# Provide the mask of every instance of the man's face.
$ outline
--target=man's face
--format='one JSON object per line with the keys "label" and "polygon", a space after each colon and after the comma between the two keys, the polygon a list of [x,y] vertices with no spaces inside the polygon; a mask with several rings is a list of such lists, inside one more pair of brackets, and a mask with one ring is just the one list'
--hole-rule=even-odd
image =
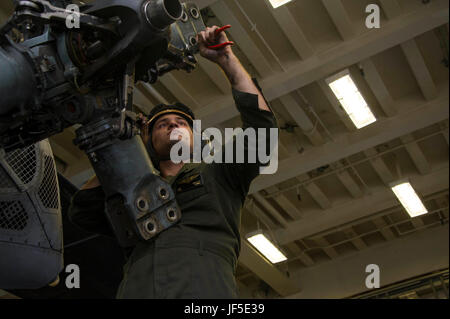
{"label": "man's face", "polygon": [[190,145],[192,151],[193,139],[193,135],[192,130],[188,122],[184,118],[179,115],[175,114],[166,114],[168,115],[161,116],[155,123],[152,130],[152,135],[151,133],[153,147],[159,157],[165,158],[169,158],[171,149],[173,145],[177,143],[181,138],[181,137],[177,140],[171,140],[170,137],[173,130],[177,128],[180,129],[187,129],[190,135]]}

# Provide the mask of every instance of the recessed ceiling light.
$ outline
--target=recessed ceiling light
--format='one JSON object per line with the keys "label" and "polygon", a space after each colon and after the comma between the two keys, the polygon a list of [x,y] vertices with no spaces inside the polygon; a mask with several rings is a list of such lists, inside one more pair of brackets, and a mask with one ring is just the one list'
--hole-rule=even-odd
{"label": "recessed ceiling light", "polygon": [[277,8],[293,0],[269,0],[271,4],[274,7],[272,8]]}
{"label": "recessed ceiling light", "polygon": [[247,235],[247,240],[265,257],[273,264],[285,261],[287,258],[264,234],[260,231],[258,231]]}
{"label": "recessed ceiling light", "polygon": [[348,70],[345,70],[325,80],[356,127],[359,129],[375,122],[376,119],[365,100],[359,91],[351,77]]}
{"label": "recessed ceiling light", "polygon": [[425,207],[415,191],[409,182],[399,182],[401,183],[391,184],[392,190],[406,210],[411,217],[414,217],[428,213],[427,209]]}

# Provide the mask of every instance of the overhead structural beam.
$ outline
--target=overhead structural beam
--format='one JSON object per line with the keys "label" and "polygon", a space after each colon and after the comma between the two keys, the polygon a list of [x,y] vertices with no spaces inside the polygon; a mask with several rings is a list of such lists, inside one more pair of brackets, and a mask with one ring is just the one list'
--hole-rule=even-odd
{"label": "overhead structural beam", "polygon": [[303,186],[315,201],[322,209],[326,209],[332,207],[331,203],[328,198],[318,186],[313,182],[312,182],[305,185]]}
{"label": "overhead structural beam", "polygon": [[371,59],[367,59],[363,61],[362,60],[361,64],[364,71],[364,76],[370,88],[373,92],[385,114],[389,117],[393,116],[398,113],[395,108],[393,99],[374,64]]}
{"label": "overhead structural beam", "polygon": [[354,36],[355,32],[354,32],[352,23],[344,6],[341,0],[322,0],[322,3],[330,16],[343,40],[346,41],[350,39]]}
{"label": "overhead structural beam", "polygon": [[218,1],[219,0],[183,0],[180,2],[193,2],[201,9],[208,7],[214,3]]}
{"label": "overhead structural beam", "polygon": [[341,171],[336,174],[338,178],[340,181],[351,195],[352,197],[357,198],[363,196],[363,192],[359,186],[354,180],[351,176],[349,172],[345,170],[346,171]]}
{"label": "overhead structural beam", "polygon": [[414,163],[420,174],[425,175],[430,173],[431,169],[430,164],[422,151],[420,147],[415,141],[414,137],[410,134],[408,134],[401,138],[402,142],[405,144],[405,148],[409,155],[411,159]]}
{"label": "overhead structural beam", "polygon": [[362,34],[357,36],[346,42],[329,49],[324,53],[299,62],[291,67],[288,72],[275,75],[261,81],[261,85],[270,100],[280,96],[318,80],[325,78],[330,75],[379,53],[396,46],[406,41],[418,36],[439,26],[447,24],[449,20],[448,1],[444,0],[435,0],[422,9],[394,20],[379,29],[370,31],[370,34]]}
{"label": "overhead structural beam", "polygon": [[73,139],[76,137],[75,128],[79,125],[75,125],[60,133],[49,138],[50,143],[55,155],[61,158],[67,165],[64,172],[65,176],[69,177],[79,172],[84,170],[88,167],[90,167],[89,161],[85,153],[72,143]]}
{"label": "overhead structural beam", "polygon": [[401,15],[402,14],[402,10],[398,2],[398,0],[379,0],[381,6],[385,14],[389,20],[391,20]]}
{"label": "overhead structural beam", "polygon": [[243,211],[252,214],[260,221],[265,225],[271,229],[274,229],[278,227],[267,215],[266,213],[261,210],[258,206],[253,204],[249,207],[244,207]]}
{"label": "overhead structural beam", "polygon": [[328,86],[324,80],[318,80],[317,83],[330,104],[331,104],[332,108],[336,114],[349,131],[355,131],[356,127],[354,123],[353,123],[348,115],[344,110],[339,101],[332,91],[330,87]]}
{"label": "overhead structural beam", "polygon": [[139,109],[147,114],[150,112],[153,106],[149,99],[142,93],[141,89],[139,89],[135,88],[133,95],[133,103],[139,107]]}
{"label": "overhead structural beam", "polygon": [[283,227],[287,227],[288,223],[284,217],[280,215],[280,214],[277,209],[274,208],[262,195],[258,193],[254,193],[253,196],[257,202],[267,210]]}
{"label": "overhead structural beam", "polygon": [[200,67],[208,76],[223,94],[230,94],[231,90],[231,86],[230,83],[221,69],[214,63],[202,57],[198,57],[198,63]]}
{"label": "overhead structural beam", "polygon": [[[276,202],[292,219],[296,220],[301,218],[302,214],[297,207],[293,204],[291,202],[285,195],[281,193],[281,194],[277,195],[272,199],[276,201]],[[279,191],[279,188],[275,186],[272,186],[267,189],[266,189],[269,193],[274,193]]]}
{"label": "overhead structural beam", "polygon": [[276,292],[282,296],[286,296],[300,291],[299,286],[262,257],[246,240],[242,239],[241,242],[241,249],[239,258],[239,262],[252,271],[256,275],[273,288]]}
{"label": "overhead structural beam", "polygon": [[324,140],[320,132],[318,131],[317,126],[312,123],[310,119],[298,103],[291,94],[288,94],[280,97],[279,101],[282,103],[286,110],[294,120],[302,131],[311,142],[314,145],[319,145],[324,144]]}
{"label": "overhead structural beam", "polygon": [[62,159],[68,164],[64,172],[64,176],[67,178],[70,178],[83,172],[90,171],[92,167],[88,158],[85,153],[81,151],[78,147],[74,146],[71,142],[67,143],[67,141],[72,141],[75,135],[71,132],[66,129],[60,139],[57,135],[50,138],[52,148],[57,156],[62,156]]}
{"label": "overhead structural beam", "polygon": [[62,146],[57,142],[51,138],[49,140],[52,151],[54,155],[55,156],[59,158],[66,163],[66,170],[72,165],[77,165],[81,159],[77,157],[69,151]]}
{"label": "overhead structural beam", "polygon": [[279,141],[278,146],[279,150],[279,154],[280,158],[283,157],[288,157],[290,156],[290,152],[286,145],[283,142]]}
{"label": "overhead structural beam", "polygon": [[233,27],[226,32],[229,32],[238,46],[242,49],[243,53],[247,56],[258,73],[263,78],[268,76],[273,73],[272,67],[263,54],[255,44],[246,30],[238,20],[232,11],[224,1],[218,1],[211,5],[210,7],[218,19],[224,24],[231,24]]}
{"label": "overhead structural beam", "polygon": [[347,237],[347,238],[351,239],[351,243],[354,245],[357,250],[362,250],[366,248],[367,248],[367,244],[362,240],[354,230],[351,226],[350,228],[345,229],[344,232]]}
{"label": "overhead structural beam", "polygon": [[422,219],[421,216],[416,216],[418,217],[411,218],[411,223],[413,224],[414,228],[419,229],[421,229],[425,224]]}
{"label": "overhead structural beam", "polygon": [[339,255],[337,251],[332,247],[330,246],[330,242],[324,238],[322,237],[316,237],[311,239],[317,244],[317,246],[321,248],[327,256],[331,259],[337,258]]}
{"label": "overhead structural beam", "polygon": [[282,143],[284,147],[288,152],[290,156],[293,154],[298,154],[301,148],[300,144],[299,143],[299,138],[301,135],[299,131],[300,130],[294,129],[294,131],[288,132],[285,130],[281,130],[279,131],[280,139],[284,141]]}
{"label": "overhead structural beam", "polygon": [[406,58],[414,75],[421,90],[426,100],[430,100],[434,99],[437,95],[437,89],[428,68],[416,43],[414,39],[411,39],[401,44],[401,47]]}
{"label": "overhead structural beam", "polygon": [[333,142],[329,142],[319,148],[313,148],[306,150],[301,154],[296,155],[280,162],[277,173],[269,176],[262,175],[257,178],[252,184],[249,191],[250,194],[265,188],[292,178],[296,177],[319,167],[333,163],[341,159],[395,139],[420,129],[442,121],[444,119],[449,117],[449,110],[448,105],[449,101],[448,90],[443,90],[438,98],[432,101],[425,102],[420,106],[410,109],[410,102],[398,103],[399,114],[394,117],[381,120],[376,122],[369,127],[351,133],[351,139],[349,133],[340,135],[335,138]]}
{"label": "overhead structural beam", "polygon": [[164,104],[169,104],[169,103],[151,84],[145,82],[141,82],[141,84],[144,90],[145,90],[156,99],[159,103]]}
{"label": "overhead structural beam", "polygon": [[449,142],[449,132],[447,128],[447,132],[446,130],[443,134],[444,138],[446,141],[447,145],[450,145]]}
{"label": "overhead structural beam", "polygon": [[384,220],[384,219],[380,217],[381,218],[376,218],[372,220],[372,221],[386,240],[392,240],[396,238],[395,234],[393,232],[388,225]]}
{"label": "overhead structural beam", "polygon": [[295,242],[292,242],[285,245],[304,265],[308,267],[314,265],[314,263],[313,259],[302,250]]}
{"label": "overhead structural beam", "polygon": [[443,133],[442,133],[445,140],[448,146],[449,144],[449,133],[448,118],[446,122],[447,123],[442,123],[441,122],[440,127],[443,131]]}
{"label": "overhead structural beam", "polygon": [[314,51],[309,42],[290,11],[287,6],[282,6],[275,9],[272,6],[267,0],[264,1],[270,12],[283,31],[286,36],[297,53],[302,59],[306,59],[314,54]]}
{"label": "overhead structural beam", "polygon": [[396,240],[372,246],[364,250],[343,256],[331,261],[314,265],[291,273],[291,280],[297,282],[301,285],[301,291],[287,298],[292,299],[309,299],[346,298],[369,290],[366,286],[366,265],[375,264],[379,266],[380,272],[381,285],[385,286],[421,275],[448,268],[449,234],[449,226],[446,224],[409,235]]}
{"label": "overhead structural beam", "polygon": [[370,158],[369,162],[372,166],[377,174],[386,186],[393,182],[395,178],[394,177],[392,173],[387,166],[382,157],[376,155],[379,153],[375,150],[375,149],[371,148],[363,152],[368,156],[366,157],[375,157],[371,159]]}
{"label": "overhead structural beam", "polygon": [[85,159],[81,159],[78,163],[73,165],[69,165],[64,172],[64,176],[72,180],[76,176],[82,176],[83,174],[89,176],[86,180],[91,177],[95,175],[95,172],[94,172],[90,163],[88,159],[87,158]]}
{"label": "overhead structural beam", "polygon": [[281,194],[282,195],[279,195],[274,198],[279,205],[290,215],[292,219],[297,220],[301,218],[302,214],[300,210],[285,196]]}
{"label": "overhead structural beam", "polygon": [[[329,229],[336,228],[359,219],[366,218],[390,208],[400,205],[391,189],[383,187],[369,195],[359,199],[355,199],[341,204],[317,214],[306,216],[307,223],[302,220],[291,222],[287,228],[275,231],[275,236],[278,242],[282,245],[311,236]],[[429,174],[424,176],[418,175],[409,177],[416,191],[422,196],[432,195],[443,190],[448,189],[448,179],[444,176],[448,176],[449,168],[447,164]]]}
{"label": "overhead structural beam", "polygon": [[[366,34],[359,35],[322,53],[319,57],[315,55],[297,63],[290,67],[288,72],[276,74],[259,81],[267,99],[271,101],[318,80],[325,78],[330,75],[388,49],[396,46],[406,41],[447,23],[449,19],[448,0],[435,0],[422,9],[394,20],[379,29]],[[207,126],[214,126],[218,123],[229,120],[239,114],[235,107],[232,97],[226,97],[201,109],[197,114]]]}
{"label": "overhead structural beam", "polygon": [[174,75],[170,73],[166,73],[165,75],[160,78],[161,83],[176,97],[178,101],[184,104],[189,105],[192,109],[196,110],[200,108],[200,105],[194,98],[183,86],[174,76]]}

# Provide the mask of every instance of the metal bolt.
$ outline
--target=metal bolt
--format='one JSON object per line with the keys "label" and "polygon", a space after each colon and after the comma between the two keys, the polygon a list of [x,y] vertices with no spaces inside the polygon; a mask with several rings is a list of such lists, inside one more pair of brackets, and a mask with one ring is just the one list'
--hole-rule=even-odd
{"label": "metal bolt", "polygon": [[183,12],[181,19],[182,22],[187,22],[188,21],[188,17],[186,13],[187,12]]}
{"label": "metal bolt", "polygon": [[197,45],[197,39],[193,36],[191,36],[189,40],[190,44],[193,46]]}
{"label": "metal bolt", "polygon": [[164,188],[160,188],[159,191],[159,195],[161,199],[165,200],[169,198],[169,192]]}
{"label": "metal bolt", "polygon": [[136,205],[138,210],[142,212],[144,212],[148,211],[149,207],[149,204],[147,200],[143,197],[138,197],[136,201]]}
{"label": "metal bolt", "polygon": [[192,17],[195,19],[198,19],[200,16],[199,11],[195,8],[191,8],[190,12]]}
{"label": "metal bolt", "polygon": [[171,222],[175,222],[176,221],[178,216],[177,212],[175,208],[169,208],[166,213],[166,215],[167,219]]}
{"label": "metal bolt", "polygon": [[146,221],[144,225],[145,230],[151,235],[154,236],[157,231],[157,227],[155,222],[151,219],[147,221]]}

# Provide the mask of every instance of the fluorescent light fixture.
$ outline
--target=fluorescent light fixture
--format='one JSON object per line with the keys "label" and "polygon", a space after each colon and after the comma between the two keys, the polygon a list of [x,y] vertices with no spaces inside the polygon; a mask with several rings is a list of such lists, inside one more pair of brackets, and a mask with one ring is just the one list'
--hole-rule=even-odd
{"label": "fluorescent light fixture", "polygon": [[272,8],[277,8],[287,3],[293,1],[291,0],[269,0],[271,4],[274,7]]}
{"label": "fluorescent light fixture", "polygon": [[287,258],[264,234],[260,231],[258,231],[247,235],[247,240],[265,257],[273,264],[285,261]]}
{"label": "fluorescent light fixture", "polygon": [[326,81],[329,86],[354,124],[359,129],[375,122],[376,120],[368,105],[353,81],[348,70],[345,70],[327,79]]}
{"label": "fluorescent light fixture", "polygon": [[428,213],[427,209],[425,207],[413,188],[409,182],[405,181],[391,185],[392,190],[406,210],[411,217],[414,217]]}

